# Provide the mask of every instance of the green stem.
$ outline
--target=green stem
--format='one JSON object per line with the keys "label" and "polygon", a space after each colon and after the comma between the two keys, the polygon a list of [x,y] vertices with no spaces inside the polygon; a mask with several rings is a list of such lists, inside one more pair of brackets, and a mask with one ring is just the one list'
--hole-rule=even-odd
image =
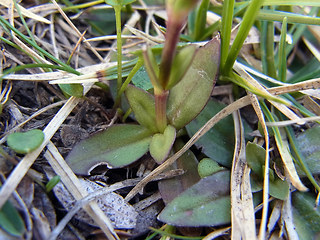
{"label": "green stem", "polygon": [[124,92],[126,88],[131,81],[133,77],[137,72],[143,65],[143,59],[141,58],[139,58],[136,64],[130,72],[127,78],[123,84],[122,85],[119,91],[119,95],[117,95],[115,102],[115,106],[119,106],[121,98],[121,96]]}
{"label": "green stem", "polygon": [[114,7],[115,14],[116,20],[116,24],[117,42],[117,65],[118,63],[117,72],[117,94],[116,99],[119,99],[117,103],[119,105],[114,105],[114,107],[118,107],[120,104],[121,100],[120,91],[122,83],[122,48],[121,29],[121,6],[119,5],[115,6]]}

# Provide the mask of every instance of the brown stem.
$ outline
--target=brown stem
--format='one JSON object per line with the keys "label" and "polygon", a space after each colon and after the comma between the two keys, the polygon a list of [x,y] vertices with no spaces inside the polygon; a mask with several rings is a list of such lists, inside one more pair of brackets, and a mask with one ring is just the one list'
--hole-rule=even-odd
{"label": "brown stem", "polygon": [[166,108],[167,103],[167,99],[169,91],[162,91],[159,93],[155,93],[155,101],[156,119],[156,123],[158,128],[160,132],[164,132],[165,129],[167,125]]}
{"label": "brown stem", "polygon": [[171,68],[172,63],[174,58],[177,44],[179,40],[180,32],[185,21],[186,20],[177,19],[173,18],[169,18],[167,25],[166,39],[162,54],[162,58],[160,66],[159,81],[163,88],[166,89],[169,79]]}

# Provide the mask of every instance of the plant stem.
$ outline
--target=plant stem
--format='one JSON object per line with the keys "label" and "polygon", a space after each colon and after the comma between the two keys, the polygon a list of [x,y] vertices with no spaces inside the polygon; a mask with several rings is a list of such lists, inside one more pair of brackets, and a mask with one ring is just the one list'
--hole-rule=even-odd
{"label": "plant stem", "polygon": [[166,87],[168,83],[172,65],[173,59],[175,55],[177,43],[178,43],[179,39],[180,32],[184,21],[176,21],[170,18],[167,24],[167,26],[166,39],[162,54],[162,58],[160,66],[159,81],[164,90]]}
{"label": "plant stem", "polygon": [[122,48],[121,29],[121,6],[119,5],[115,5],[114,8],[116,20],[116,24],[117,42],[117,66],[118,64],[117,71],[117,95],[116,99],[120,99],[117,102],[117,106],[115,103],[114,108],[115,108],[119,106],[121,101],[120,91],[122,83]]}
{"label": "plant stem", "polygon": [[158,93],[159,92],[155,91],[155,103],[156,119],[156,123],[157,127],[160,132],[164,132],[165,129],[167,125],[166,109],[167,103],[167,99],[169,92],[170,91],[162,91]]}

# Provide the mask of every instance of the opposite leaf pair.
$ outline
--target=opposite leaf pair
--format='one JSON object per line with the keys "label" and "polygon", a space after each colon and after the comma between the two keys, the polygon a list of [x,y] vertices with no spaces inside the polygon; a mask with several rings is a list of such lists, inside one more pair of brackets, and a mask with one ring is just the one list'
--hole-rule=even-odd
{"label": "opposite leaf pair", "polygon": [[105,164],[112,168],[119,168],[131,164],[149,151],[154,159],[159,163],[165,160],[169,153],[176,137],[176,131],[184,127],[198,115],[204,107],[211,95],[212,90],[216,81],[217,73],[219,68],[220,50],[220,43],[219,39],[215,38],[199,49],[196,53],[191,65],[182,78],[169,92],[165,113],[167,124],[163,130],[157,126],[156,121],[155,99],[153,95],[139,88],[129,85],[125,93],[137,121],[141,125],[122,124],[124,125],[115,125],[102,132],[92,136],[88,139],[82,141],[73,148],[66,160],[75,173],[84,175],[89,173],[94,167],[101,164]]}

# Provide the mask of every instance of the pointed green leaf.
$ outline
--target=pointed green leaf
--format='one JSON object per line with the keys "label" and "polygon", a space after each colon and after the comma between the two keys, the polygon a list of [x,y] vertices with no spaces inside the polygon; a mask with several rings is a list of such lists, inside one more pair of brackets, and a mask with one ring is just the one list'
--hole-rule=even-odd
{"label": "pointed green leaf", "polygon": [[7,201],[0,210],[0,227],[7,232],[12,235],[18,237],[22,237],[22,236],[25,231],[25,227],[22,219],[18,212],[15,208],[11,203],[12,202]]}
{"label": "pointed green leaf", "polygon": [[34,150],[39,147],[42,143],[44,139],[44,135],[42,131],[38,129],[34,129],[26,132],[19,132],[13,133],[8,136],[7,141],[8,146],[16,152],[22,154],[26,154]]}
{"label": "pointed green leaf", "polygon": [[149,129],[153,132],[159,132],[156,126],[155,113],[155,101],[153,96],[147,92],[139,88],[135,87],[131,85],[128,85],[125,94],[138,122]]}
{"label": "pointed green leaf", "polygon": [[176,136],[176,132],[175,128],[169,125],[165,129],[163,134],[159,133],[153,136],[151,141],[149,150],[151,155],[158,164],[160,164],[165,160],[168,155],[175,140]]}
{"label": "pointed green leaf", "polygon": [[166,90],[170,90],[173,87],[180,82],[187,72],[190,66],[195,55],[196,49],[197,47],[194,45],[189,45],[181,49],[174,58],[172,65],[171,71],[168,84],[166,87]]}
{"label": "pointed green leaf", "polygon": [[75,146],[67,157],[66,161],[76,174],[88,175],[92,169],[98,165],[105,164],[111,168],[117,168],[129,165],[144,155],[148,151],[152,133],[149,130],[142,126],[138,125],[122,124],[124,125],[114,125],[106,130],[98,133],[80,142]]}
{"label": "pointed green leaf", "polygon": [[230,172],[226,171],[220,171],[208,177],[203,178],[197,183],[182,193],[165,207],[158,217],[159,220],[171,225],[178,226],[188,226],[192,227],[207,226],[216,226],[229,223],[230,221],[230,207],[231,207],[229,194],[230,190],[229,188],[230,182]]}
{"label": "pointed green leaf", "polygon": [[83,86],[80,84],[59,84],[60,89],[62,90],[64,94],[71,96],[78,97],[83,97]]}
{"label": "pointed green leaf", "polygon": [[177,129],[179,129],[183,127],[196,117],[204,107],[209,99],[218,74],[220,54],[220,41],[215,38],[198,50],[190,67],[181,81],[170,90],[167,107],[167,115],[169,123]]}
{"label": "pointed green leaf", "polygon": [[[161,180],[158,185],[161,196],[166,205],[170,202],[181,193],[196,183],[200,180],[197,170],[198,161],[195,155],[189,150],[188,150],[170,166],[169,169],[180,169],[184,170],[184,174],[170,179]],[[183,141],[178,138],[173,147],[176,152],[181,149],[184,145]]]}

